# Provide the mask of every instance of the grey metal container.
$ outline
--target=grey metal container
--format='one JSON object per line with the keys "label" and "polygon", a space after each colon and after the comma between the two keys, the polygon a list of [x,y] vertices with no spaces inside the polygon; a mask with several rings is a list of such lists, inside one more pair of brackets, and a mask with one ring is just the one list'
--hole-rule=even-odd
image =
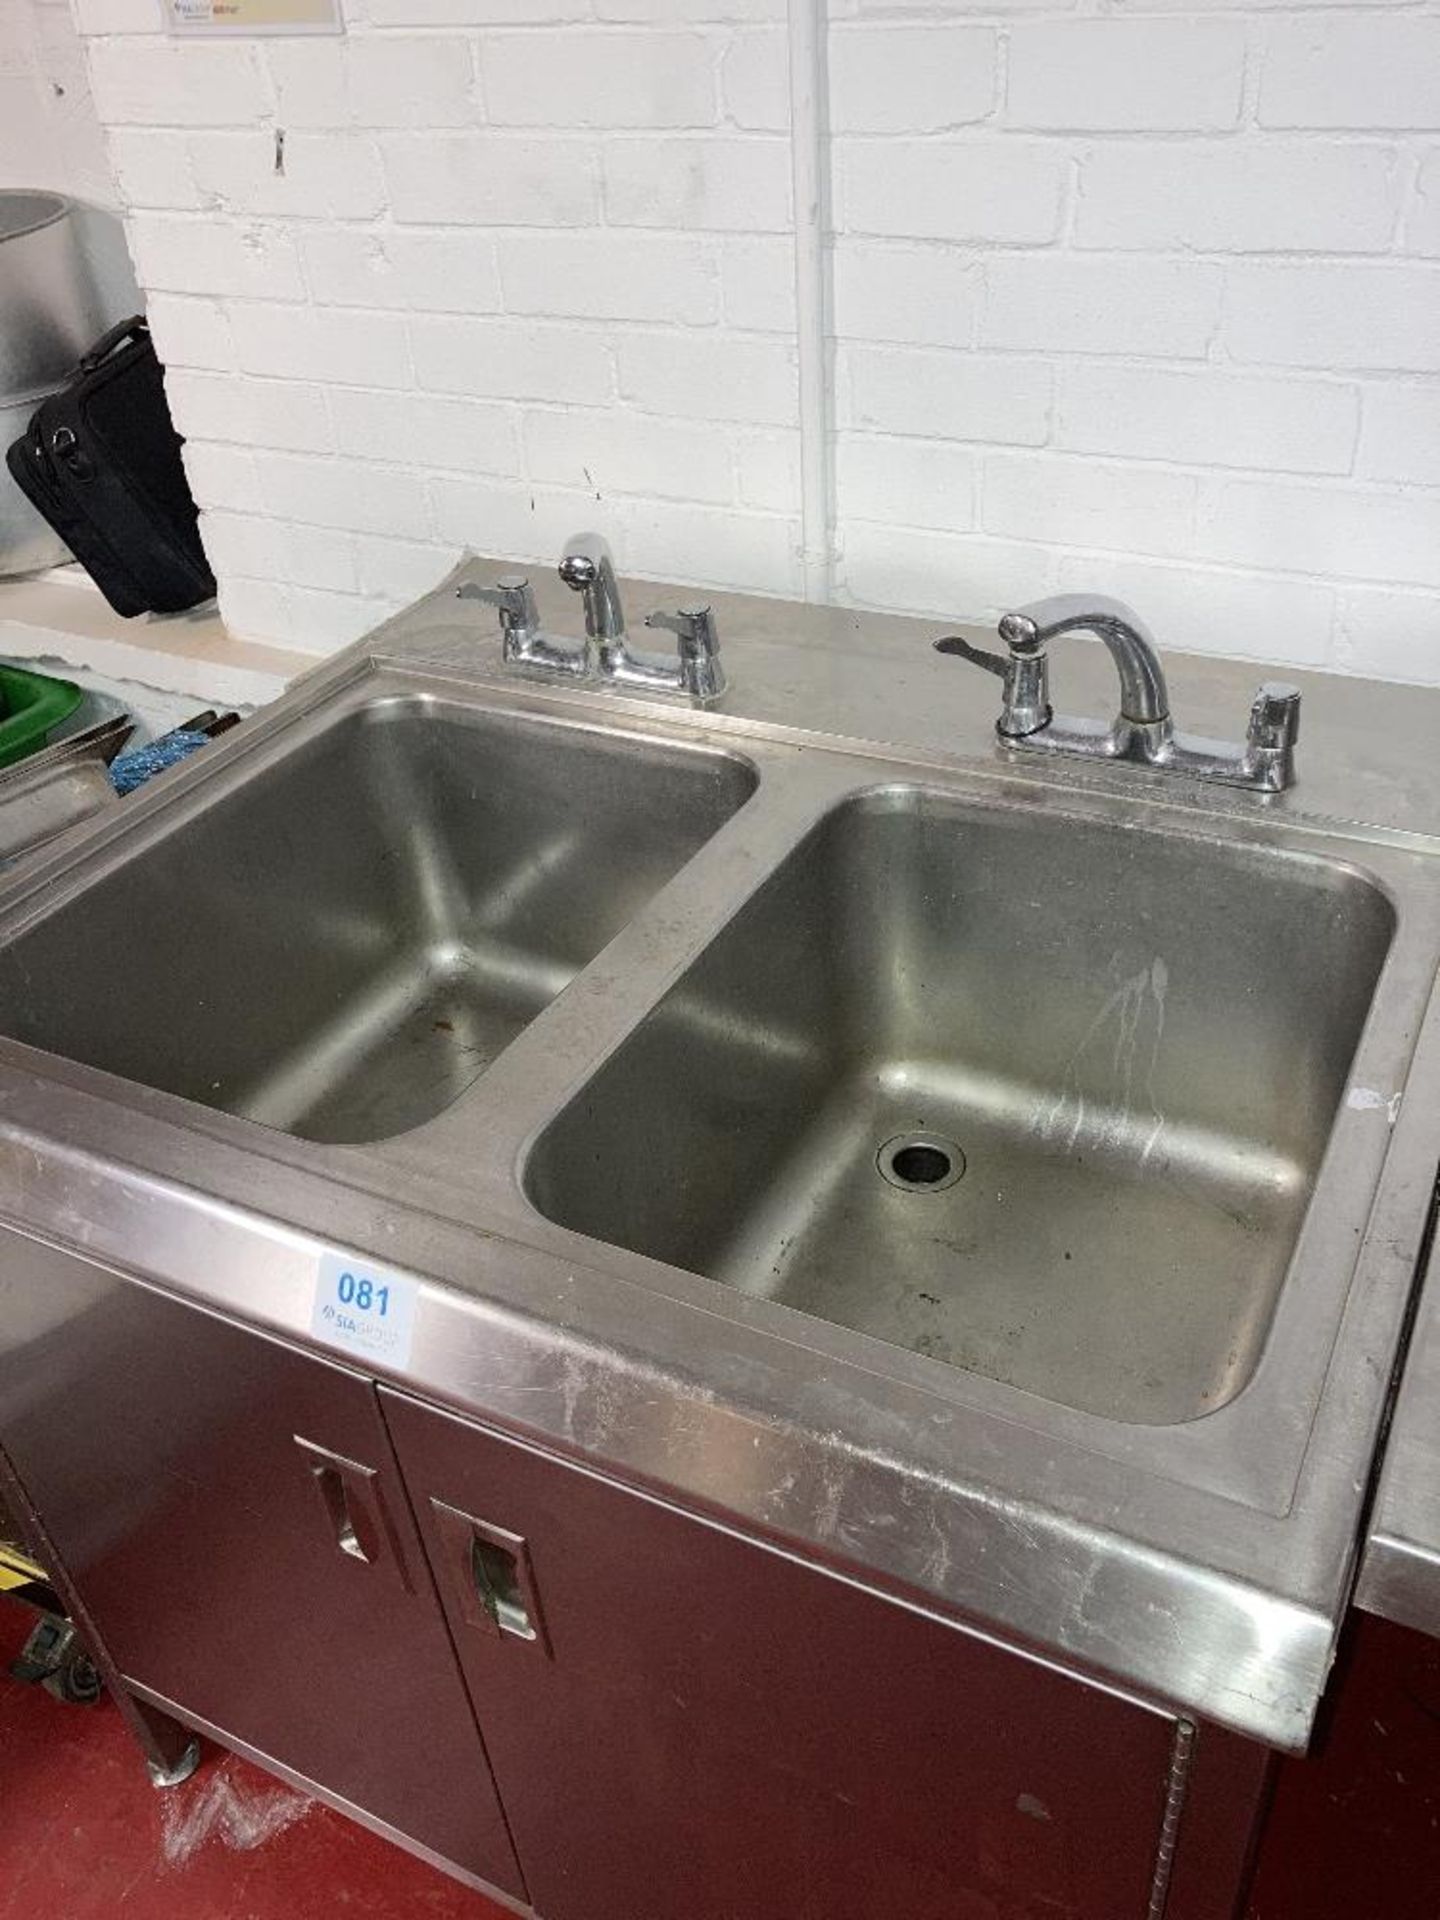
{"label": "grey metal container", "polygon": [[0,189],[0,406],[39,398],[62,382],[105,326],[104,309],[80,245],[70,199],[46,190]]}
{"label": "grey metal container", "polygon": [[[48,190],[0,189],[0,453],[24,432],[34,409],[73,372],[79,357],[105,328],[105,310],[80,245],[70,199]],[[66,547],[0,466],[0,575],[23,573],[54,565],[68,557]]]}

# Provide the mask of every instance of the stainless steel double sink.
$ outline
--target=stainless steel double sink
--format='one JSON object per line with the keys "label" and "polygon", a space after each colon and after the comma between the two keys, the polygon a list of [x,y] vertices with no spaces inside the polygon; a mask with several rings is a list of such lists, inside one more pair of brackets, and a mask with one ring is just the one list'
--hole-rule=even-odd
{"label": "stainless steel double sink", "polygon": [[1385,891],[1336,859],[1272,847],[1222,847],[1119,823],[1079,820],[849,771],[845,793],[771,750],[764,776],[755,758],[398,696],[368,701],[36,922],[0,949],[0,1020],[9,1035],[50,1052],[316,1142],[375,1143],[423,1125],[465,1094],[498,1056],[747,804],[763,813],[765,780],[811,789],[817,818],[768,872],[717,888],[687,966],[653,973],[653,1002],[530,1144],[519,1177],[539,1213],[577,1232],[1109,1419],[1169,1424],[1210,1412],[1243,1388],[1257,1362],[1396,921]]}
{"label": "stainless steel double sink", "polygon": [[[1360,1329],[1355,1281],[1440,947],[1440,866],[1419,835],[1311,821],[1244,796],[1214,805],[1119,771],[1076,782],[737,715],[682,714],[507,680],[437,600],[417,642],[373,644],[295,693],[249,736],[198,764],[7,895],[0,926],[5,1138],[36,1144],[16,1073],[66,1088],[88,1165],[145,1163],[146,1190],[202,1195],[215,1234],[249,1210],[326,1243],[375,1247],[378,1202],[517,1252],[503,1284],[446,1259],[435,1231],[412,1242],[439,1307],[480,1315],[465,1365],[427,1367],[458,1328],[416,1347],[411,1384],[504,1418],[504,1392],[541,1392],[496,1362],[532,1337],[588,1391],[608,1364],[610,1413],[579,1433],[573,1397],[554,1432],[653,1481],[1286,1745],[1304,1738],[1342,1599],[1403,1291]],[[695,1406],[740,1410],[795,1446],[775,1479],[696,1444]],[[1032,1588],[938,1523],[942,1497],[1019,1530],[1037,1555]],[[851,1472],[880,1464],[899,1490],[844,1526]],[[1173,1567],[1192,1584],[1159,1621],[1148,1581]],[[301,1312],[254,1281],[249,1310],[283,1328]],[[131,1214],[128,1260],[166,1282]],[[1335,1485],[1303,1491],[1321,1432]],[[1220,1588],[1250,1642],[1218,1632]],[[100,1208],[81,1239],[113,1259]],[[567,1310],[529,1279],[548,1260]],[[652,1410],[685,1396],[688,1425]],[[370,1195],[345,1231],[346,1192]],[[542,1431],[548,1406],[515,1404]]]}

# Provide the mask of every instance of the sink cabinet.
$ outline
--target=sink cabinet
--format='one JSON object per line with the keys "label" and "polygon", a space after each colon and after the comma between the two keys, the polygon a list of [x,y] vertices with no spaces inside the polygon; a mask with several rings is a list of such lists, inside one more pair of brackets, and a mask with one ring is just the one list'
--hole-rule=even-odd
{"label": "sink cabinet", "polygon": [[1169,1717],[1073,1678],[593,1473],[382,1388],[381,1399],[495,1768],[536,1909],[548,1920],[869,1920],[1144,1920],[1148,1916],[1176,1727]]}
{"label": "sink cabinet", "polygon": [[252,1754],[474,1878],[520,1898],[524,1887],[369,1380],[163,1296],[76,1257],[7,1232],[0,1261],[0,1441],[118,1669],[143,1697]]}
{"label": "sink cabinet", "polygon": [[555,1920],[934,1920],[1222,1920],[1234,1913],[1268,1766],[1264,1750],[1077,1677],[656,1497],[12,1232],[0,1263],[0,1439],[119,1669],[141,1697],[298,1780],[432,1857]]}

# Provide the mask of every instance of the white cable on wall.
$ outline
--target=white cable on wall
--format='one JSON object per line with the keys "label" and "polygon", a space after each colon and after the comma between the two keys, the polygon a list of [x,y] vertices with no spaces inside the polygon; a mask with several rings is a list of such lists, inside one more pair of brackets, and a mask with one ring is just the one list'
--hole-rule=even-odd
{"label": "white cable on wall", "polygon": [[834,519],[832,491],[831,388],[828,359],[828,306],[826,280],[826,242],[829,217],[826,36],[828,0],[788,0],[792,175],[794,207],[801,486],[801,547],[805,600],[815,602],[829,601],[833,590]]}

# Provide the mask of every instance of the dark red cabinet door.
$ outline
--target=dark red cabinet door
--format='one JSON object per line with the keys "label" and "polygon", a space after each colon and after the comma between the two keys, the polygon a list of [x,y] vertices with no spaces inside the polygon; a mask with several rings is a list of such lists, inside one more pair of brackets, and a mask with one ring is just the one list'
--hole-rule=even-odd
{"label": "dark red cabinet door", "polygon": [[173,1301],[67,1254],[7,1233],[0,1251],[0,1438],[117,1663],[129,1680],[309,1780],[490,1884],[520,1896],[524,1887],[370,1380]]}
{"label": "dark red cabinet door", "polygon": [[1097,1689],[496,1433],[382,1389],[381,1401],[448,1613],[537,1910],[548,1920],[1145,1920],[1149,1905],[1174,1727],[1166,1716]]}

